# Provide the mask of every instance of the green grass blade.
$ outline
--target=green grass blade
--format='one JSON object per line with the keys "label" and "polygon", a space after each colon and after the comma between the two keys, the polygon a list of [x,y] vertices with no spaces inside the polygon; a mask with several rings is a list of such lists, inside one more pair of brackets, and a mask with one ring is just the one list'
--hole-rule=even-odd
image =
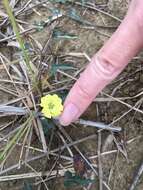
{"label": "green grass blade", "polygon": [[9,1],[7,0],[3,0],[3,4],[4,4],[6,10],[9,17],[9,19],[13,28],[15,34],[18,42],[19,42],[20,48],[22,51],[24,59],[29,70],[29,71],[32,75],[33,78],[34,73],[31,67],[29,57],[25,49],[24,41],[23,40],[20,34],[17,23],[16,24],[16,20],[11,8],[9,4]]}
{"label": "green grass blade", "polygon": [[0,153],[0,161],[2,161],[5,157],[9,150],[13,148],[14,145],[15,147],[16,142],[20,140],[25,133],[27,129],[29,126],[29,124],[33,117],[31,117],[33,116],[29,117],[18,131],[15,136],[11,139],[9,143],[8,142],[6,146],[3,151],[3,152]]}

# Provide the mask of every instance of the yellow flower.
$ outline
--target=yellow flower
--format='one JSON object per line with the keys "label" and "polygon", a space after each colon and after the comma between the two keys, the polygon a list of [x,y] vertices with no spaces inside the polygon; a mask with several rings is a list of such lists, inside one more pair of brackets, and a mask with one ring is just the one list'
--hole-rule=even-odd
{"label": "yellow flower", "polygon": [[42,109],[42,113],[43,113],[45,117],[50,118],[59,116],[63,110],[63,107],[61,98],[59,97],[55,94],[53,95],[47,95],[41,98],[41,102],[40,106],[44,109]]}

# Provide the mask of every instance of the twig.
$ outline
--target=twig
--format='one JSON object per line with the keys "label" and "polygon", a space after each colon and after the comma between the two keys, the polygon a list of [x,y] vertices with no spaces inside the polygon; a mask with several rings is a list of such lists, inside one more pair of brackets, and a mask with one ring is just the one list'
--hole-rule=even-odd
{"label": "twig", "polygon": [[[64,15],[60,13],[60,14],[57,15],[52,17],[52,19],[49,19],[45,21],[46,26],[48,24],[49,24],[54,21],[57,20],[57,19],[62,17]],[[31,26],[31,27],[19,33],[21,34],[19,35],[23,35],[28,32],[30,32],[34,31],[32,32],[36,31],[37,27],[35,26]],[[15,39],[16,37],[16,35],[12,35],[3,39],[0,39],[0,43],[4,42],[11,39]]]}
{"label": "twig", "polygon": [[88,121],[81,119],[80,119],[77,121],[75,122],[77,123],[88,126],[95,127],[101,129],[110,130],[114,132],[120,132],[122,129],[119,127],[114,128],[110,125],[107,125],[103,123],[98,122]]}
{"label": "twig", "polygon": [[142,97],[140,100],[136,102],[135,106],[130,108],[127,112],[124,113],[119,117],[111,122],[110,125],[112,125],[116,123],[118,121],[124,117],[134,109],[132,108],[135,108],[140,104],[142,103],[143,99]]}
{"label": "twig", "polygon": [[119,154],[119,151],[117,151],[117,153],[112,163],[111,168],[109,174],[108,180],[107,184],[110,185],[111,178],[113,174],[116,164]]}
{"label": "twig", "polygon": [[[24,150],[24,147],[26,143],[28,137],[31,129],[31,125],[30,124],[29,128],[28,128],[23,141],[20,155],[19,160],[19,167],[20,169],[20,165],[21,163]],[[17,143],[16,142],[16,144],[17,144]]]}
{"label": "twig", "polygon": [[[37,160],[46,156],[49,154],[53,155],[57,152],[62,151],[68,146],[69,147],[85,141],[96,137],[95,133],[94,135],[91,135],[82,139],[77,140],[76,142],[71,142],[73,143],[67,144],[65,147],[65,145],[59,148],[57,148],[47,153],[42,154],[32,158],[26,160],[26,163],[36,160]],[[17,168],[19,167],[19,164],[17,164],[12,166],[8,168],[7,168],[2,171],[0,171],[0,175],[1,175],[7,172]],[[41,152],[43,152],[43,150],[36,148],[32,147],[28,147],[29,149],[34,150]],[[24,165],[25,163],[25,161],[23,161],[22,160],[21,165]],[[66,158],[61,155],[60,156],[62,158]],[[21,145],[20,143],[17,145]],[[6,138],[5,136],[4,140]],[[24,147],[27,148],[27,146]]]}
{"label": "twig", "polygon": [[[34,170],[34,173],[38,175],[38,172],[31,166],[27,163],[26,162],[26,166],[32,170],[33,172]],[[47,190],[49,190],[48,186],[47,185],[43,179],[42,180],[42,176],[39,176],[44,185]]]}
{"label": "twig", "polygon": [[140,113],[143,114],[143,111],[137,108],[135,107],[137,106],[132,106],[129,104],[121,100],[119,100],[119,99],[112,96],[106,93],[102,92],[102,93],[108,97],[109,97],[124,105],[131,109]]}
{"label": "twig", "polygon": [[79,2],[75,2],[75,4],[86,7],[86,8],[97,11],[105,15],[110,17],[119,22],[121,22],[121,19],[117,18],[117,17],[110,14],[94,6],[94,7],[88,5],[84,5]]}
{"label": "twig", "polygon": [[[38,177],[41,178],[43,176],[49,176],[49,171],[44,173],[42,172],[38,172],[34,173],[36,172],[26,173],[14,175],[0,176],[0,182],[10,181],[11,180],[26,179]],[[62,170],[64,169],[60,170],[59,169],[58,173],[60,176],[64,176],[66,170]],[[57,170],[55,170],[51,172],[51,176],[56,176],[57,172]],[[72,168],[68,168],[68,172],[69,171],[73,172],[75,170]]]}
{"label": "twig", "polygon": [[29,111],[25,109],[20,107],[10,106],[1,106],[0,104],[0,115],[4,116],[8,115],[12,115],[10,116],[15,115],[26,115],[28,112]]}
{"label": "twig", "polygon": [[70,156],[73,157],[73,154],[70,148],[67,144],[65,139],[64,139],[63,135],[60,134],[60,132],[57,132],[57,133],[63,142],[65,147],[66,147],[68,152],[69,152]]}
{"label": "twig", "polygon": [[135,177],[129,189],[130,190],[135,190],[136,187],[142,174],[143,174],[143,162],[142,162],[140,167],[139,168],[139,169],[136,176]]}
{"label": "twig", "polygon": [[101,133],[99,130],[98,135],[98,152],[97,150],[98,154],[98,160],[99,174],[99,190],[102,190],[103,188],[103,175],[102,168],[101,155]]}
{"label": "twig", "polygon": [[[97,177],[98,175],[98,174],[95,168],[87,159],[84,155],[82,152],[81,154],[81,152],[77,146],[75,144],[74,147],[76,150],[89,166],[95,174]],[[61,125],[56,122],[56,124],[60,131],[63,133],[70,143],[72,143],[73,142],[71,138],[64,129]],[[110,190],[109,186],[107,185],[105,181],[103,181],[104,186],[109,190]]]}
{"label": "twig", "polygon": [[41,122],[39,118],[37,118],[38,130],[39,130],[40,138],[43,148],[44,152],[47,153],[48,148],[47,147],[46,140],[43,129]]}

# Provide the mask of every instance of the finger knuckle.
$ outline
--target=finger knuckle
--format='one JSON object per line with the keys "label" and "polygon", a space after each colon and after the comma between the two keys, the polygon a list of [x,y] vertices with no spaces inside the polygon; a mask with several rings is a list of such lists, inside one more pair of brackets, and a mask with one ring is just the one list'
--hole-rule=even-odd
{"label": "finger knuckle", "polygon": [[88,90],[87,86],[86,85],[86,84],[78,82],[77,82],[76,86],[77,92],[78,93],[81,98],[82,96],[82,99],[86,100],[90,100],[92,97],[89,91]]}
{"label": "finger knuckle", "polygon": [[121,70],[121,67],[118,65],[113,62],[115,61],[111,61],[113,60],[109,58],[109,57],[105,55],[103,56],[96,56],[95,60],[96,58],[95,62],[94,60],[95,64],[93,64],[93,70],[97,73],[102,77],[105,78],[109,78],[113,76],[114,74],[120,70]]}

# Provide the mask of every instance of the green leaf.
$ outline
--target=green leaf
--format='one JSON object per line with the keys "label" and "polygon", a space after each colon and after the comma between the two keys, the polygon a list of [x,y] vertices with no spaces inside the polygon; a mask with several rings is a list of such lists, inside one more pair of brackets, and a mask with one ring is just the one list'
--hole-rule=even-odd
{"label": "green leaf", "polygon": [[62,102],[64,102],[67,96],[69,91],[67,90],[64,90],[60,91],[58,94],[57,92],[58,96],[60,96],[62,100]]}
{"label": "green leaf", "polygon": [[25,46],[25,50],[29,50],[30,51],[31,50],[31,46],[30,43],[26,42],[25,41],[24,48]]}
{"label": "green leaf", "polygon": [[53,8],[55,9],[50,9],[52,13],[52,17],[55,16],[59,15],[59,14],[62,12],[58,9]]}
{"label": "green leaf", "polygon": [[71,40],[76,39],[79,38],[77,36],[73,34],[67,33],[58,29],[55,29],[53,32],[53,38],[58,39],[68,39],[70,40],[73,39]]}
{"label": "green leaf", "polygon": [[65,172],[64,182],[64,186],[68,188],[69,187],[80,186],[78,185],[83,186],[85,186],[91,183],[93,183],[96,181],[94,180],[88,179],[80,177],[81,176],[73,175],[70,171],[66,171],[68,172]]}
{"label": "green leaf", "polygon": [[35,26],[37,31],[39,32],[43,30],[45,25],[45,22],[43,21],[34,21],[34,26]]}
{"label": "green leaf", "polygon": [[44,133],[45,136],[49,135],[51,133],[51,129],[55,127],[55,126],[51,119],[48,119],[44,117],[41,117],[40,119],[41,121]]}
{"label": "green leaf", "polygon": [[82,20],[80,16],[78,14],[76,10],[77,9],[71,8],[68,14],[68,16],[74,20],[79,21],[77,22],[82,22]]}
{"label": "green leaf", "polygon": [[86,0],[81,0],[82,5],[83,7],[86,3]]}
{"label": "green leaf", "polygon": [[91,25],[93,24],[87,21],[82,18],[81,17],[77,12],[76,9],[72,8],[71,8],[68,13],[67,16],[72,19],[80,23],[80,24]]}
{"label": "green leaf", "polygon": [[70,64],[52,64],[51,70],[50,73],[51,77],[52,76],[56,74],[57,70],[61,70],[65,71],[70,70],[78,70]]}
{"label": "green leaf", "polygon": [[23,190],[32,190],[32,185],[29,183],[28,182],[24,182],[24,185]]}

